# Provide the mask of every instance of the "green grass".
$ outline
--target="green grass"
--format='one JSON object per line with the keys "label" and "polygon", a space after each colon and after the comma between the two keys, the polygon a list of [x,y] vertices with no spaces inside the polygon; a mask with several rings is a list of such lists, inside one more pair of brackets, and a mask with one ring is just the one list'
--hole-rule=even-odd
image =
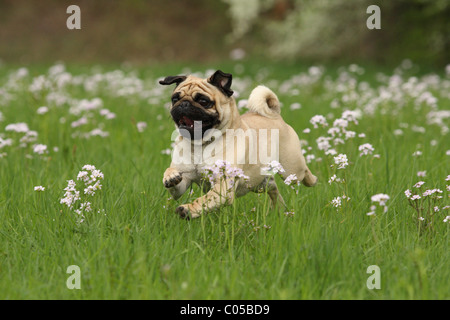
{"label": "green grass", "polygon": [[[270,210],[266,216],[267,195],[250,194],[238,199],[233,205],[191,221],[182,220],[174,212],[178,204],[192,200],[201,193],[198,187],[178,201],[171,200],[162,183],[162,174],[170,163],[170,156],[160,153],[170,147],[170,137],[174,127],[163,104],[169,101],[170,89],[143,97],[133,94],[127,97],[117,97],[106,85],[95,92],[86,91],[80,84],[58,91],[78,99],[100,97],[104,107],[117,114],[115,119],[105,121],[95,110],[86,127],[72,128],[70,124],[81,116],[69,115],[67,104],[59,107],[45,100],[50,89],[34,95],[27,90],[34,76],[47,73],[47,66],[29,67],[30,75],[19,81],[17,88],[3,88],[12,95],[8,101],[0,99],[0,111],[5,119],[0,124],[0,137],[13,139],[15,143],[0,150],[7,153],[0,161],[0,299],[449,299],[449,224],[441,222],[450,211],[438,212],[432,228],[419,223],[403,192],[419,180],[425,180],[428,187],[438,187],[444,191],[441,208],[448,203],[448,194],[445,190],[445,178],[449,174],[448,135],[442,135],[439,126],[426,124],[425,118],[430,109],[425,106],[415,109],[413,102],[405,98],[405,106],[400,109],[392,100],[382,104],[372,116],[364,114],[352,131],[365,133],[367,138],[355,138],[338,147],[338,152],[347,154],[351,164],[344,170],[346,182],[342,187],[326,183],[333,172],[331,157],[316,148],[315,139],[326,133],[326,129],[312,129],[309,119],[317,114],[339,116],[345,108],[354,109],[359,101],[350,102],[337,109],[330,108],[330,101],[339,96],[325,85],[323,79],[316,84],[299,86],[299,96],[280,93],[281,84],[295,74],[308,70],[308,66],[274,65],[266,68],[266,76],[260,80],[273,89],[283,103],[282,116],[314,148],[309,152],[323,159],[309,164],[311,171],[319,177],[319,184],[313,188],[300,187],[298,196],[277,176],[279,188],[293,216],[288,218],[282,211]],[[87,214],[84,223],[77,223],[76,214],[59,203],[69,179],[75,179],[84,164],[93,164],[105,174],[102,190],[95,195],[93,205],[104,212]],[[6,124],[24,122],[39,134],[36,143],[46,144],[51,152],[43,157],[32,153],[31,146],[20,148],[18,141],[23,134],[4,131]],[[141,79],[145,90],[155,90],[157,77],[181,72],[181,66],[131,69]],[[235,83],[248,77],[251,83],[241,94],[240,99],[248,97],[249,91],[261,81],[255,80],[263,65],[246,62],[242,73],[235,75]],[[383,192],[390,196],[387,212],[369,216],[370,196]],[[68,290],[66,268],[75,264],[81,269],[81,290]],[[381,289],[369,290],[366,286],[369,265],[378,265],[381,271]],[[110,137],[72,138],[74,131],[88,132],[100,124]],[[367,67],[366,72],[357,78],[358,82],[367,81],[372,88],[379,88],[375,68]],[[370,142],[381,158],[359,157],[358,145]],[[351,199],[340,211],[329,204],[332,199],[343,194],[343,189]],[[72,75],[96,73],[89,66],[68,66]],[[449,109],[450,101],[435,90],[440,110]],[[4,67],[0,72],[0,86],[8,83],[8,76],[15,70]],[[337,86],[338,67],[329,67],[325,73]],[[402,136],[392,134],[402,123],[410,124]],[[138,121],[147,121],[148,128],[141,133],[135,128]],[[50,108],[48,114],[36,115],[36,109],[44,104]],[[425,134],[411,130],[411,125],[425,126]],[[301,110],[288,109],[293,102],[301,102]],[[219,67],[233,72],[233,64],[225,63]],[[424,152],[420,158],[410,156],[416,149]],[[417,178],[416,172],[427,170],[426,178]],[[32,189],[39,184],[47,188],[43,193]],[[301,133],[306,128],[311,128],[311,134]],[[422,81],[420,71],[413,74]],[[194,66],[191,71],[206,69]]]}

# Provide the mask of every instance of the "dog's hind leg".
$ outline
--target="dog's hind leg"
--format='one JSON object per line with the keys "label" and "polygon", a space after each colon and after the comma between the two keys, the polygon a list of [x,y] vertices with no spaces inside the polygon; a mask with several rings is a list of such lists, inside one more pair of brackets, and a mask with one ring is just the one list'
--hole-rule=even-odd
{"label": "dog's hind leg", "polygon": [[317,184],[318,178],[312,174],[308,167],[305,171],[305,175],[303,180],[302,181],[303,184],[308,187],[311,187]]}
{"label": "dog's hind leg", "polygon": [[285,208],[287,207],[279,191],[274,178],[275,177],[272,176],[265,178],[261,184],[258,187],[254,189],[254,192],[261,193],[266,191],[271,201],[271,208],[274,209],[278,203],[281,203]]}
{"label": "dog's hind leg", "polygon": [[286,208],[286,205],[279,191],[274,178],[273,176],[269,179],[267,187],[267,192],[271,200],[271,205],[273,210],[279,202],[280,203]]}
{"label": "dog's hind leg", "polygon": [[283,167],[285,171],[282,175],[285,178],[291,174],[295,174],[298,181],[302,182],[305,186],[312,187],[317,183],[317,177],[312,174],[306,163],[305,157],[303,155],[300,143],[298,137],[293,129],[289,127],[289,134],[284,137],[286,141],[285,146],[296,146],[291,148],[280,146],[279,154],[280,158],[280,163]]}

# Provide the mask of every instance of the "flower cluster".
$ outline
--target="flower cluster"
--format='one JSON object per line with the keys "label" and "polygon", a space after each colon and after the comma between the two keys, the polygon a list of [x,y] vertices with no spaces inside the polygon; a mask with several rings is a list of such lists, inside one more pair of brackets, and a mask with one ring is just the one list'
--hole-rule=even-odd
{"label": "flower cluster", "polygon": [[337,208],[341,206],[341,197],[335,197],[331,202],[332,205]]}
{"label": "flower cluster", "polygon": [[68,183],[66,188],[63,189],[67,192],[65,192],[64,196],[61,200],[60,198],[60,203],[65,205],[70,209],[72,210],[74,208],[74,204],[79,200],[80,200],[80,193],[81,192],[76,189],[76,183],[72,180],[68,180],[67,183]]}
{"label": "flower cluster", "polygon": [[5,131],[13,138],[4,138],[2,133],[0,136],[0,149],[7,147],[13,146],[17,135],[21,135],[18,140],[18,146],[25,149],[29,148],[31,153],[26,155],[27,158],[33,158],[33,154],[40,156],[45,159],[43,156],[49,153],[47,145],[38,143],[34,143],[38,138],[38,134],[36,131],[30,130],[28,124],[23,122],[13,123],[9,124],[5,127]]}
{"label": "flower cluster", "polygon": [[[335,155],[338,153],[335,148],[346,143],[347,140],[355,138],[357,136],[362,139],[366,135],[362,133],[358,134],[349,128],[350,124],[354,125],[358,125],[358,120],[361,116],[361,112],[358,110],[345,110],[341,115],[341,117],[334,120],[333,122],[333,126],[326,131],[327,135],[321,136],[316,139],[317,148],[325,153],[325,155]],[[324,117],[320,115],[315,115],[310,121],[316,130],[319,126],[323,128],[329,125]]]}
{"label": "flower cluster", "polygon": [[389,195],[381,193],[380,194],[376,194],[371,197],[371,200],[372,204],[370,208],[371,211],[367,213],[368,216],[375,215],[377,211],[381,211],[384,213],[386,213],[388,209],[386,202],[390,199]]}
{"label": "flower cluster", "polygon": [[358,148],[358,149],[360,152],[360,156],[367,155],[369,155],[373,153],[374,149],[372,145],[368,143],[361,145]]}
{"label": "flower cluster", "polygon": [[267,166],[262,168],[263,173],[267,175],[272,175],[280,173],[284,173],[285,171],[281,164],[278,161],[274,160],[267,164]]}
{"label": "flower cluster", "polygon": [[67,188],[64,188],[65,192],[64,197],[60,199],[60,203],[66,205],[69,209],[74,211],[80,218],[79,223],[83,222],[85,218],[84,214],[93,211],[91,202],[97,190],[101,190],[102,186],[101,182],[103,181],[104,177],[103,173],[92,165],[85,165],[77,175],[77,179],[84,187],[82,195],[81,189],[77,189],[77,183],[73,180],[68,180]]}
{"label": "flower cluster", "polygon": [[249,177],[245,175],[242,169],[232,166],[228,161],[222,160],[217,160],[214,165],[204,167],[202,171],[203,175],[206,177],[212,186],[220,181],[224,179],[228,183],[230,188],[234,186],[236,179],[241,179],[245,181],[249,180]]}
{"label": "flower cluster", "polygon": [[350,201],[352,199],[350,198],[344,194],[344,195],[336,197],[331,200],[330,204],[337,209],[341,208],[344,200],[345,202],[343,203],[346,203]]}
{"label": "flower cluster", "polygon": [[345,183],[345,180],[337,177],[335,173],[333,176],[332,175],[328,181],[329,184],[332,184],[333,182],[340,183]]}
{"label": "flower cluster", "polygon": [[319,128],[319,126],[324,127],[328,126],[328,124],[324,116],[322,115],[316,115],[310,119],[310,123],[314,125],[312,126],[315,128]]}
{"label": "flower cluster", "polygon": [[[328,183],[331,185],[335,185],[339,188],[339,193],[344,195],[335,197],[331,200],[330,204],[337,209],[341,208],[343,204],[347,204],[351,198],[346,195],[347,194],[345,186],[346,180],[343,178],[337,176],[338,171],[345,171],[348,165],[348,159],[346,154],[342,153],[333,157],[334,162],[331,166],[334,170],[334,174],[329,178]],[[330,149],[333,150],[335,149]]]}
{"label": "flower cluster", "polygon": [[[423,185],[427,184],[423,181],[419,181],[410,188],[404,191],[404,194],[410,205],[417,213],[416,217],[418,221],[424,222],[426,226],[432,227],[435,217],[440,213],[448,210],[450,206],[445,204],[444,191],[438,188],[423,189]],[[447,215],[443,220],[443,222],[449,222],[449,218]],[[450,193],[450,186],[446,184],[446,191]],[[450,181],[450,176],[447,176],[445,181]],[[450,195],[445,198],[449,199]]]}
{"label": "flower cluster", "polygon": [[285,184],[290,186],[295,183],[297,183],[298,185],[299,182],[297,177],[296,174],[290,174],[284,181]]}
{"label": "flower cluster", "polygon": [[259,226],[256,223],[253,219],[252,219],[248,221],[248,225],[251,229],[254,232],[258,232],[260,230],[265,229],[267,231],[271,229],[271,226],[269,225],[264,224]]}
{"label": "flower cluster", "polygon": [[289,217],[293,217],[295,214],[295,212],[293,211],[288,211],[284,212],[285,216]]}
{"label": "flower cluster", "polygon": [[136,125],[138,132],[142,133],[143,132],[146,130],[147,126],[148,126],[146,122],[142,121],[141,121],[136,124]]}
{"label": "flower cluster", "polygon": [[291,189],[295,191],[295,192],[297,195],[299,191],[298,188],[295,187],[300,185],[300,181],[299,181],[297,176],[295,175],[297,174],[291,174],[284,179],[284,184],[288,185]]}
{"label": "flower cluster", "polygon": [[345,169],[348,165],[348,159],[346,154],[339,154],[339,155],[334,157],[334,163],[337,167],[337,169]]}

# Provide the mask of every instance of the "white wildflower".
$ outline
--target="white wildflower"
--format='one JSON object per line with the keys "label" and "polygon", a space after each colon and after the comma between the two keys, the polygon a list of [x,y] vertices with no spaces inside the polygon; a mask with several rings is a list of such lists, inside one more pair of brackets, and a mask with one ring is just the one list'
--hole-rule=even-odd
{"label": "white wildflower", "polygon": [[31,131],[27,131],[23,137],[19,140],[21,144],[21,146],[26,147],[27,144],[33,142],[35,142],[37,139],[38,133],[35,131],[29,130]]}
{"label": "white wildflower", "polygon": [[311,163],[314,159],[315,161],[315,155],[311,154],[307,155],[306,156],[306,163]]}
{"label": "white wildflower", "polygon": [[334,183],[332,182],[342,183],[344,182],[343,179],[337,177],[335,173],[333,176],[332,175],[328,181],[329,184]]}
{"label": "white wildflower", "polygon": [[48,153],[47,146],[42,144],[37,144],[33,146],[33,152],[38,154],[41,155],[45,153]]}
{"label": "white wildflower", "polygon": [[361,153],[360,152],[359,156],[368,155],[373,153],[374,149],[372,145],[368,143],[361,145],[358,148]]}
{"label": "white wildflower", "polygon": [[286,171],[284,169],[282,166],[278,161],[274,160],[273,160],[265,167],[262,170],[267,173],[272,174],[282,173]]}
{"label": "white wildflower", "polygon": [[38,113],[36,114],[42,115],[48,112],[49,111],[48,107],[44,106],[42,106],[38,108],[36,112]]}
{"label": "white wildflower", "polygon": [[347,110],[342,113],[341,118],[344,119],[349,122],[353,122],[354,124],[358,124],[358,119],[361,118],[362,115],[361,110],[356,110],[350,111],[352,110]]}
{"label": "white wildflower", "polygon": [[424,181],[420,181],[418,182],[412,187],[419,188],[424,184],[426,183]]}
{"label": "white wildflower", "polygon": [[[425,191],[422,195],[424,197],[430,196],[435,194],[437,193],[442,194],[443,192],[442,190],[438,189],[434,188],[436,189],[430,189]],[[436,196],[434,197],[441,198],[440,196]]]}
{"label": "white wildflower", "polygon": [[291,185],[293,183],[298,181],[298,179],[296,175],[294,174],[290,174],[284,181],[285,184],[287,185]]}
{"label": "white wildflower", "polygon": [[404,192],[404,193],[407,198],[409,199],[412,195],[411,191],[408,189]]}
{"label": "white wildflower", "polygon": [[86,170],[91,171],[96,170],[96,167],[93,165],[92,165],[86,164],[88,165],[84,165],[82,168],[82,170]]}
{"label": "white wildflower", "polygon": [[142,133],[147,127],[147,123],[142,121],[140,123],[139,121],[136,125],[138,132]]}
{"label": "white wildflower", "polygon": [[297,103],[294,103],[290,105],[290,110],[296,110],[301,108],[301,104],[296,102]]}
{"label": "white wildflower", "polygon": [[428,171],[418,171],[417,174],[418,177],[426,177],[426,172]]}
{"label": "white wildflower", "polygon": [[284,212],[284,213],[287,217],[291,217],[295,215],[295,212]]}
{"label": "white wildflower", "polygon": [[340,197],[335,197],[331,202],[332,205],[337,208],[341,207],[342,202],[342,198]]}
{"label": "white wildflower", "polygon": [[222,179],[226,179],[226,180],[230,185],[232,188],[236,179],[242,179],[245,181],[249,180],[249,177],[245,175],[242,169],[234,167],[227,161],[223,160],[217,160],[214,165],[205,167],[203,168],[202,172],[208,179],[212,186],[213,185]]}
{"label": "white wildflower", "polygon": [[346,128],[348,125],[348,121],[344,119],[338,118],[340,119],[336,119],[333,123],[333,127]]}
{"label": "white wildflower", "polygon": [[345,132],[345,138],[346,140],[354,138],[356,136],[356,132],[347,130]]}
{"label": "white wildflower", "polygon": [[338,156],[334,157],[334,161],[337,166],[338,166],[337,169],[345,169],[348,165],[348,159],[346,155],[347,154],[339,154]]}
{"label": "white wildflower", "polygon": [[316,142],[319,150],[323,150],[326,151],[331,148],[331,146],[329,142],[330,138],[328,137],[319,137],[320,138],[316,139]]}
{"label": "white wildflower", "polygon": [[372,195],[371,200],[373,202],[378,202],[380,206],[385,206],[387,201],[391,198],[386,194],[379,193],[381,194]]}
{"label": "white wildflower", "polygon": [[320,115],[316,115],[310,119],[310,123],[313,124],[314,128],[318,128],[320,124],[320,126],[324,127],[328,126],[328,124],[324,116]]}
{"label": "white wildflower", "polygon": [[5,127],[5,131],[14,131],[20,133],[25,133],[29,131],[29,128],[27,124],[25,123],[16,123],[14,124],[9,124]]}
{"label": "white wildflower", "polygon": [[4,148],[6,146],[11,146],[13,142],[14,141],[10,138],[6,139],[2,139],[2,137],[0,137],[0,149]]}

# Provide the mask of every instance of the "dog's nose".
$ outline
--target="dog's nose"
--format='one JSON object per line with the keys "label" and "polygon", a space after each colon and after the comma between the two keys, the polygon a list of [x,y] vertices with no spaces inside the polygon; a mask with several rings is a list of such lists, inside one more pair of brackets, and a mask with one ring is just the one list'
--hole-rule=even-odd
{"label": "dog's nose", "polygon": [[179,107],[183,108],[187,108],[191,106],[190,102],[188,101],[182,101],[179,106]]}

